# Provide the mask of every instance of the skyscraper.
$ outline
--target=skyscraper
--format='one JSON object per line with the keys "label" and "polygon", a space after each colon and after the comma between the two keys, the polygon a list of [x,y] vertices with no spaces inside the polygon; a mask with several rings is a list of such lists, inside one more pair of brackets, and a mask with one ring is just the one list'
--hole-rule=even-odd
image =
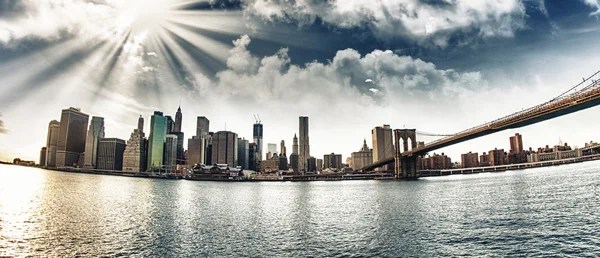
{"label": "skyscraper", "polygon": [[249,169],[249,141],[244,138],[238,138],[238,165],[242,167],[242,169],[246,170]]}
{"label": "skyscraper", "polygon": [[258,158],[257,160],[256,144],[254,143],[249,143],[248,162],[249,170],[258,171],[260,167],[259,162]]}
{"label": "skyscraper", "polygon": [[126,145],[124,140],[116,138],[102,138],[98,140],[97,165],[98,169],[107,170],[111,170],[122,171],[124,152]]}
{"label": "skyscraper", "polygon": [[256,151],[258,160],[262,160],[263,156],[263,126],[260,122],[256,122],[253,126],[253,138],[254,142],[256,145]]}
{"label": "skyscraper", "polygon": [[144,134],[143,127],[144,129],[144,119],[141,114],[138,120],[138,125],[137,129],[140,134]]}
{"label": "skyscraper", "polygon": [[[391,127],[388,125],[383,125],[383,127],[376,127],[372,129],[373,159],[373,163],[384,159],[389,158],[394,156],[394,149],[392,131]],[[387,170],[391,168],[391,166],[387,165],[382,170]]]}
{"label": "skyscraper", "polygon": [[45,166],[46,162],[47,147],[42,147],[40,153],[40,160],[39,162],[40,166]]}
{"label": "skyscraper", "polygon": [[176,154],[176,164],[182,165],[185,164],[184,150],[183,146],[184,142],[184,133],[182,132],[172,132],[171,134],[175,135],[177,137]]}
{"label": "skyscraper", "polygon": [[209,121],[206,117],[202,116],[198,116],[197,119],[197,127],[196,136],[199,137],[204,135],[204,136],[208,135],[209,131],[209,126],[210,122]]}
{"label": "skyscraper", "polygon": [[60,126],[60,122],[56,120],[52,120],[49,124],[48,129],[47,143],[46,146],[47,147],[46,162],[44,165],[47,167],[56,167],[56,158],[57,151],[58,141]]}
{"label": "skyscraper", "polygon": [[298,160],[299,158],[297,153],[293,153],[290,155],[289,162],[290,168],[295,172],[299,172],[298,163],[299,163]]}
{"label": "skyscraper", "polygon": [[104,118],[100,117],[93,116],[91,121],[87,135],[85,148],[84,163],[84,167],[96,168],[97,156],[99,138],[100,139],[104,138],[105,134],[104,129]]}
{"label": "skyscraper", "polygon": [[172,174],[175,170],[177,163],[177,151],[178,139],[177,135],[173,134],[167,134],[166,139],[164,151],[164,166],[167,172]]}
{"label": "skyscraper", "polygon": [[341,169],[342,167],[342,155],[340,154],[336,154],[332,153],[330,154],[325,154],[323,160],[323,164],[322,168],[325,169],[329,168],[332,169]]}
{"label": "skyscraper", "polygon": [[305,172],[310,171],[307,164],[307,161],[310,157],[309,134],[309,128],[308,117],[300,116],[299,119],[299,157],[298,166],[300,171]]}
{"label": "skyscraper", "polygon": [[182,108],[178,107],[175,118],[174,130],[172,131],[177,132],[181,132],[182,128],[182,116],[181,109]]}
{"label": "skyscraper", "polygon": [[366,139],[365,139],[362,147],[358,152],[354,152],[351,154],[352,164],[352,169],[357,170],[361,169],[366,166],[371,165],[373,162],[373,154],[372,150],[368,147],[366,143]]}
{"label": "skyscraper", "polygon": [[292,153],[294,154],[298,154],[298,139],[295,133],[294,135],[292,149]]}
{"label": "skyscraper", "polygon": [[89,116],[81,111],[79,108],[70,107],[70,108],[62,110],[59,133],[57,144],[56,161],[56,166],[59,167],[72,166],[78,164],[81,154],[85,152],[85,146]]}
{"label": "skyscraper", "polygon": [[147,159],[148,163],[147,167],[148,171],[160,170],[162,168],[163,164],[164,144],[165,146],[167,131],[167,118],[163,116],[163,112],[155,111],[151,118],[150,132],[148,146],[148,157]]}
{"label": "skyscraper", "polygon": [[206,145],[207,143],[206,136],[194,136],[190,139],[188,139],[188,143],[187,164],[190,168],[197,164],[206,164]]}
{"label": "skyscraper", "polygon": [[143,128],[143,119],[141,119],[142,126],[140,126],[132,132],[129,140],[127,143],[123,156],[123,172],[129,172],[136,173],[146,171],[146,167],[147,163],[146,160],[147,140],[144,133],[138,129],[140,128]]}
{"label": "skyscraper", "polygon": [[280,145],[280,155],[286,156],[286,152],[285,141],[283,140],[281,140]]}
{"label": "skyscraper", "polygon": [[172,117],[168,115],[166,116],[165,116],[167,120],[167,134],[174,132],[175,127],[175,123]]}
{"label": "skyscraper", "polygon": [[521,135],[518,133],[516,133],[515,136],[511,136],[509,139],[510,143],[510,152],[515,153],[521,153],[523,150],[522,135]]}
{"label": "skyscraper", "polygon": [[238,160],[237,153],[238,155],[238,139],[237,134],[229,131],[219,131],[213,135],[212,140],[212,162],[215,164],[226,164],[230,166],[228,167],[233,167],[237,166]]}

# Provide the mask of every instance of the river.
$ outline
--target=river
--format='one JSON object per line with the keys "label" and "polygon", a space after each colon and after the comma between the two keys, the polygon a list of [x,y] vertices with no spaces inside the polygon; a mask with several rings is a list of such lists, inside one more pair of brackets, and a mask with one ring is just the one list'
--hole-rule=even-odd
{"label": "river", "polygon": [[248,182],[208,182],[139,178],[59,172],[27,167],[0,165],[0,256],[132,256],[226,256],[279,257],[394,256],[572,256],[600,256],[600,160],[583,163],[506,172],[426,178],[414,181]]}

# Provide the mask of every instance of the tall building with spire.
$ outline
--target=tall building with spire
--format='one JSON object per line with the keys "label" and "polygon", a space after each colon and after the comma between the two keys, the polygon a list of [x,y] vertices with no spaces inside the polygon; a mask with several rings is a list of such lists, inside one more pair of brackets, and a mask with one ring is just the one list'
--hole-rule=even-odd
{"label": "tall building with spire", "polygon": [[308,159],[312,156],[310,156],[309,133],[309,118],[305,116],[299,116],[299,151],[298,155],[299,155],[298,167],[301,172],[306,172],[310,171],[308,164]]}
{"label": "tall building with spire", "polygon": [[151,117],[150,128],[150,132],[148,144],[148,156],[147,160],[148,164],[147,167],[148,171],[161,170],[164,164],[163,161],[164,149],[166,140],[167,130],[167,117],[163,116],[163,112],[155,111]]}
{"label": "tall building with spire", "polygon": [[175,123],[174,127],[173,132],[182,132],[182,114],[181,109],[182,108],[178,107],[175,118]]}
{"label": "tall building with spire", "polygon": [[143,129],[144,127],[144,119],[141,114],[138,120],[138,124],[137,129],[140,133],[144,133]]}
{"label": "tall building with spire", "polygon": [[263,126],[261,122],[257,121],[253,126],[253,138],[254,142],[256,145],[256,152],[257,158],[258,160],[262,160],[263,156]]}
{"label": "tall building with spire", "polygon": [[295,133],[294,135],[292,149],[292,154],[298,154],[298,139]]}
{"label": "tall building with spire", "polygon": [[286,152],[285,141],[283,140],[281,140],[280,145],[280,155],[286,156],[287,155]]}
{"label": "tall building with spire", "polygon": [[48,132],[46,148],[46,162],[43,166],[50,167],[55,167],[56,165],[56,157],[57,151],[58,141],[60,126],[60,122],[56,120],[51,120],[48,127]]}
{"label": "tall building with spire", "polygon": [[105,137],[104,118],[100,117],[93,116],[91,121],[87,135],[85,147],[84,163],[84,167],[96,168],[97,166],[98,146],[99,140]]}
{"label": "tall building with spire", "polygon": [[373,163],[373,153],[371,149],[367,146],[366,139],[364,139],[362,148],[357,152],[353,152],[351,155],[352,165],[352,169],[354,170],[358,170]]}
{"label": "tall building with spire", "polygon": [[88,122],[89,115],[82,113],[79,108],[70,107],[70,108],[62,110],[58,139],[57,143],[56,166],[59,167],[78,165],[84,161],[79,159],[85,151]]}

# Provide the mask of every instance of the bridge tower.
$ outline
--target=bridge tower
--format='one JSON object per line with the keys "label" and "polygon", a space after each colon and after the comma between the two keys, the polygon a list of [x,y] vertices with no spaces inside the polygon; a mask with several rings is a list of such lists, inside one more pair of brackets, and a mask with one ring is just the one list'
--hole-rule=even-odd
{"label": "bridge tower", "polygon": [[[408,140],[410,139],[411,150],[417,148],[416,133],[416,129],[395,129],[394,132],[395,162],[395,177],[398,179],[414,179],[418,178],[418,156],[411,154],[403,157],[401,153],[409,151],[409,145]],[[401,140],[403,145],[402,149],[400,145]]]}

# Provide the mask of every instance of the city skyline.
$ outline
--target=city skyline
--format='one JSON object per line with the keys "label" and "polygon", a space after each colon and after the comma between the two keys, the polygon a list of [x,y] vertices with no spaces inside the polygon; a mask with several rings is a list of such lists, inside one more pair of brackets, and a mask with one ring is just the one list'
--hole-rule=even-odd
{"label": "city skyline", "polygon": [[[274,3],[272,7],[283,15],[290,14],[290,25],[255,9],[255,5],[214,5],[206,10],[189,10],[190,22],[168,16],[185,24],[213,30],[229,36],[218,37],[192,33],[179,26],[168,26],[169,30],[192,44],[181,44],[161,31],[129,25],[130,37],[124,39],[118,31],[107,31],[113,27],[97,25],[96,18],[65,20],[55,15],[82,8],[87,0],[52,6],[43,2],[37,5],[27,3],[10,5],[0,11],[9,14],[0,18],[1,30],[10,33],[0,33],[0,58],[7,61],[0,65],[0,85],[9,85],[0,89],[0,160],[10,160],[15,157],[36,159],[40,146],[45,146],[48,121],[59,118],[54,111],[70,106],[79,107],[88,114],[105,118],[106,134],[128,140],[133,127],[131,122],[141,115],[149,122],[149,114],[159,109],[177,120],[175,110],[181,105],[183,114],[182,131],[186,132],[185,142],[194,134],[195,116],[207,116],[216,131],[227,129],[249,139],[252,132],[248,125],[256,122],[251,114],[259,114],[265,127],[263,143],[290,140],[290,135],[297,132],[297,116],[310,116],[311,154],[316,157],[333,152],[348,157],[376,125],[389,124],[393,128],[410,128],[433,133],[454,133],[548,100],[568,89],[600,66],[594,42],[598,39],[598,6],[585,1],[574,1],[567,5],[559,1],[488,3],[497,8],[483,8],[457,2],[455,11],[435,13],[453,22],[465,9],[488,18],[479,20],[467,15],[465,23],[443,24],[443,20],[413,20],[396,17],[370,24],[363,11],[378,10],[367,2],[348,3],[344,12],[355,16],[335,16],[333,7],[321,8],[322,13],[309,13],[326,24],[304,20],[283,3]],[[545,145],[552,139],[576,143],[589,142],[600,122],[589,119],[600,113],[595,108],[520,129],[527,138],[525,148]],[[457,160],[465,150],[488,151],[488,146],[507,148],[504,137],[518,131],[512,130],[438,150]],[[49,26],[36,30],[22,22],[27,10],[33,13],[32,19]],[[392,37],[383,30],[385,24],[402,24],[411,26],[390,27],[400,36]],[[439,11],[428,4],[414,5],[414,12]],[[154,43],[157,38],[165,41],[172,49],[170,53]],[[356,22],[340,22],[351,17],[373,26],[361,27]],[[35,110],[27,120],[22,119],[24,110]],[[219,26],[211,22],[217,14],[224,23]],[[66,28],[75,28],[68,35],[59,34]],[[129,7],[105,5],[117,11]],[[432,141],[434,137],[418,137],[418,141]],[[62,22],[43,22],[46,16]],[[201,17],[193,15],[201,12],[215,12]],[[504,31],[495,30],[501,23],[506,26]],[[89,35],[103,35],[90,41]]]}

